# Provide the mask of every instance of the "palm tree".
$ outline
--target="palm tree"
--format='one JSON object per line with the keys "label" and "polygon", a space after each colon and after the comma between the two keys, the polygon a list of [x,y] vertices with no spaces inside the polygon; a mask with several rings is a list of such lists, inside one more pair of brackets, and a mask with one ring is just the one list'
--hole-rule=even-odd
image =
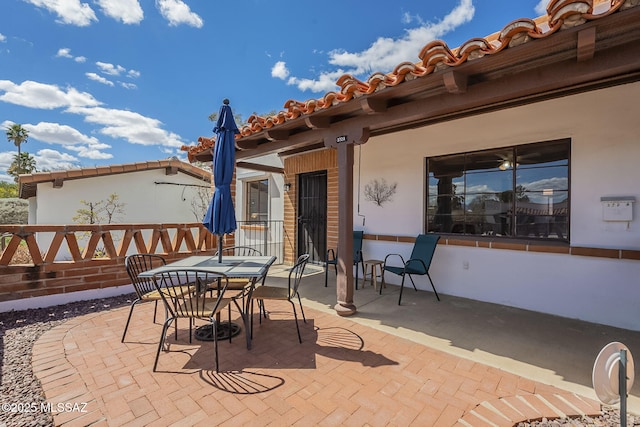
{"label": "palm tree", "polygon": [[21,126],[23,125],[18,124],[14,124],[7,127],[6,130],[7,140],[13,142],[16,147],[18,147],[18,158],[20,158],[21,150],[20,148],[22,143],[26,143],[28,138],[28,131]]}
{"label": "palm tree", "polygon": [[13,176],[16,183],[18,182],[20,174],[29,174],[37,171],[36,164],[36,160],[28,152],[24,152],[19,155],[15,155],[13,160],[7,171],[9,175]]}

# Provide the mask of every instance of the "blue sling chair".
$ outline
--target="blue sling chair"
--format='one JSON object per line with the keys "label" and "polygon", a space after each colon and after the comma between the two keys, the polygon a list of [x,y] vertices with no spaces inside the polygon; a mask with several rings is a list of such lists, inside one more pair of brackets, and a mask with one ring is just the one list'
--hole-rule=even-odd
{"label": "blue sling chair", "polygon": [[[358,290],[358,264],[360,264],[364,275],[364,261],[362,251],[363,238],[364,232],[362,231],[353,231],[353,265],[356,266],[355,283],[355,289]],[[325,287],[328,287],[328,271],[329,265],[333,265],[337,275],[337,257],[335,251],[332,249],[328,249],[325,266]]]}
{"label": "blue sling chair", "polygon": [[[429,268],[440,236],[433,234],[422,234],[417,237],[409,260],[405,261],[403,257],[399,254],[390,254],[386,256],[384,261],[382,282],[384,283],[384,275],[387,271],[394,274],[402,276],[398,305],[401,305],[405,276],[409,277],[415,290],[418,291],[411,275],[426,275],[430,282],[438,302],[440,299],[429,273]],[[399,257],[403,265],[401,266],[395,266],[387,265],[388,257]],[[380,295],[382,292],[382,286],[380,286]]]}

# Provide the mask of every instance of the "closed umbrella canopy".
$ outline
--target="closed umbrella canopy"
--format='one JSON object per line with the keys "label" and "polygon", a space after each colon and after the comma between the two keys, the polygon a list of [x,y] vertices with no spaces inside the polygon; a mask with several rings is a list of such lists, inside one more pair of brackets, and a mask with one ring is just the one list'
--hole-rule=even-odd
{"label": "closed umbrella canopy", "polygon": [[219,255],[221,256],[222,235],[234,232],[237,227],[233,202],[230,187],[233,177],[235,162],[235,136],[239,131],[235,122],[229,102],[225,99],[218,116],[216,125],[213,130],[216,135],[213,157],[214,194],[203,221],[204,226],[212,233],[219,236]]}

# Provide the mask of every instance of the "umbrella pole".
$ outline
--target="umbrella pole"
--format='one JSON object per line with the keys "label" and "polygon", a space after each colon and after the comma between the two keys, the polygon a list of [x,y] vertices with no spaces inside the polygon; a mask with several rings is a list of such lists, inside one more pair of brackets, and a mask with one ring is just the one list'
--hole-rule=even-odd
{"label": "umbrella pole", "polygon": [[219,234],[221,235],[218,235],[218,262],[221,263],[222,263],[222,254],[223,244],[222,240],[223,234]]}

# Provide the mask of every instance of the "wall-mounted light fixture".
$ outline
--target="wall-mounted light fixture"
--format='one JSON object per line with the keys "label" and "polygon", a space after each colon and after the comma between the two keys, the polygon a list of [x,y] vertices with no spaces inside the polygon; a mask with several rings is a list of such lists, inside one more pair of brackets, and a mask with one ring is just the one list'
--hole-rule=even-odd
{"label": "wall-mounted light fixture", "polygon": [[284,186],[284,190],[285,192],[289,192],[291,188],[291,184],[289,183],[285,183]]}

